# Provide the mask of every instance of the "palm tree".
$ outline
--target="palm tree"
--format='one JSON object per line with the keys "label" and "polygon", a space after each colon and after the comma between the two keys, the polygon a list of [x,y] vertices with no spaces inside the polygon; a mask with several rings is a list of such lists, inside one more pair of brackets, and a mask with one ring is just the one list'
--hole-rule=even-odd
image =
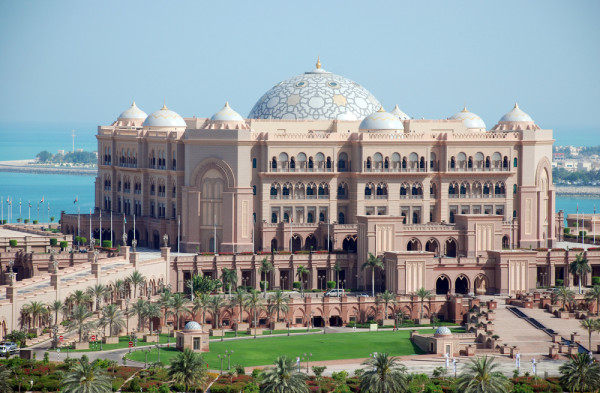
{"label": "palm tree", "polygon": [[147,318],[149,325],[149,331],[152,335],[154,326],[153,325],[153,319],[155,318],[159,318],[161,315],[161,309],[159,303],[147,302],[144,311],[144,317],[145,321]]}
{"label": "palm tree", "polygon": [[266,257],[262,259],[261,264],[259,270],[261,274],[264,274],[264,281],[263,279],[264,286],[264,297],[266,300],[267,285],[267,281],[266,274],[274,270],[274,268],[273,264],[268,261],[267,257]]}
{"label": "palm tree", "polygon": [[301,285],[301,296],[304,297],[304,276],[309,274],[309,270],[304,266],[300,265],[302,266],[298,266],[297,271],[297,275]]}
{"label": "palm tree", "polygon": [[90,301],[89,295],[84,292],[85,291],[79,290],[75,290],[70,296],[71,299],[73,304],[77,305],[81,305]]}
{"label": "palm tree", "polygon": [[134,292],[134,300],[137,296],[137,289],[139,285],[140,287],[145,283],[146,279],[139,271],[135,270],[130,275],[127,279],[133,286]]}
{"label": "palm tree", "polygon": [[210,303],[211,298],[210,294],[206,293],[201,293],[199,297],[198,297],[194,300],[195,302],[197,298],[198,299],[198,303],[200,308],[202,312],[202,325],[205,325],[206,317],[206,311],[208,310]]}
{"label": "palm tree", "polygon": [[395,357],[389,357],[387,353],[378,353],[372,358],[370,358],[361,364],[367,366],[360,378],[360,391],[367,393],[390,393],[403,392],[407,391],[408,382],[406,372],[406,367],[400,364],[399,359]]}
{"label": "palm tree", "polygon": [[[341,266],[339,262],[336,262],[336,263],[333,268],[336,273],[336,289],[339,289],[339,274],[342,269],[341,270]],[[338,290],[338,292],[338,298],[340,295]]]}
{"label": "palm tree", "polygon": [[276,322],[280,322],[280,312],[287,313],[289,310],[290,297],[285,295],[285,293],[281,290],[277,290],[271,294],[269,307],[273,310],[271,311],[277,313],[277,317]]}
{"label": "palm tree", "polygon": [[245,289],[239,288],[238,288],[234,294],[233,298],[230,300],[233,307],[239,306],[239,315],[238,317],[240,324],[243,320],[243,312],[246,301],[247,294],[248,294]]}
{"label": "palm tree", "polygon": [[569,362],[562,364],[559,368],[559,372],[562,374],[560,378],[560,383],[562,387],[570,392],[596,392],[600,387],[600,364],[594,361],[592,357],[587,353],[580,353],[573,356]]}
{"label": "palm tree", "polygon": [[82,342],[83,335],[83,331],[91,325],[86,323],[86,320],[90,318],[93,314],[88,309],[85,305],[76,305],[73,309],[69,317],[67,328],[70,330],[78,330],[79,342]]}
{"label": "palm tree", "polygon": [[580,321],[580,327],[583,329],[587,330],[588,334],[588,350],[592,351],[592,332],[600,330],[600,327],[599,320],[585,319]]}
{"label": "palm tree", "polygon": [[565,309],[566,303],[572,302],[574,299],[575,295],[573,291],[565,287],[560,287],[556,293],[555,291],[555,299],[562,302],[562,308]]}
{"label": "palm tree", "polygon": [[27,307],[28,313],[31,314],[33,324],[33,328],[37,328],[39,323],[39,318],[47,309],[46,310],[46,305],[42,302],[35,301],[31,301]]}
{"label": "palm tree", "polygon": [[8,368],[9,367],[2,365],[4,366],[0,366],[0,391],[2,392],[6,392],[8,393],[13,391],[12,388],[11,384],[9,382],[10,377],[11,379],[12,370]]}
{"label": "palm tree", "polygon": [[188,391],[193,386],[203,385],[207,379],[207,372],[205,364],[206,364],[201,355],[195,353],[187,347],[183,352],[178,354],[171,362],[168,374],[169,376],[175,383],[184,385],[184,391]]}
{"label": "palm tree", "polygon": [[457,390],[464,393],[509,393],[511,389],[511,384],[508,378],[499,371],[494,370],[499,366],[494,361],[494,357],[490,357],[486,356],[477,358],[471,360],[471,364],[467,365],[465,369],[461,374],[457,381]]}
{"label": "palm tree", "polygon": [[397,304],[396,295],[386,290],[386,291],[382,293],[377,295],[379,299],[380,302],[384,304],[384,319],[388,319],[388,305],[390,304],[395,305]]}
{"label": "palm tree", "polygon": [[252,310],[253,314],[254,334],[254,338],[256,338],[257,324],[257,320],[258,312],[264,308],[263,302],[260,298],[260,291],[253,290],[246,296],[245,307]]}
{"label": "palm tree", "polygon": [[381,259],[369,252],[368,260],[362,264],[361,269],[363,271],[367,268],[371,268],[372,272],[372,296],[375,297],[375,282],[374,277],[376,268],[383,269],[384,269],[384,265]]}
{"label": "palm tree", "polygon": [[229,298],[231,298],[232,287],[237,284],[238,280],[237,271],[238,270],[234,269],[223,268],[222,271],[221,279],[225,287],[228,287],[228,290]]}
{"label": "palm tree", "polygon": [[423,319],[424,300],[429,298],[432,297],[431,291],[427,290],[424,288],[420,288],[419,290],[415,292],[415,294],[420,300],[420,319]]}
{"label": "palm tree", "polygon": [[99,363],[92,363],[90,364],[87,358],[82,358],[66,373],[61,383],[64,393],[106,393],[112,391],[112,383],[110,378],[100,367]]}
{"label": "palm tree", "polygon": [[59,324],[58,323],[58,312],[63,313],[65,305],[64,304],[61,300],[56,300],[50,304],[50,311],[54,312],[55,314],[55,325]]}
{"label": "palm tree", "polygon": [[93,286],[88,288],[87,288],[86,292],[91,299],[95,299],[96,311],[100,311],[100,303],[102,299],[103,299],[107,292],[107,287],[101,284],[97,284]]}
{"label": "palm tree", "polygon": [[579,289],[579,294],[582,294],[582,286],[583,276],[588,273],[591,272],[591,268],[587,259],[587,258],[583,257],[583,253],[578,253],[580,254],[576,254],[576,257],[574,261],[570,263],[569,270],[571,274],[577,275],[578,279]]}
{"label": "palm tree", "polygon": [[103,327],[109,326],[109,337],[112,337],[112,335],[118,335],[121,329],[125,327],[125,322],[123,319],[123,313],[115,304],[110,304],[105,306],[102,310],[102,316],[100,320],[99,325]]}
{"label": "palm tree", "polygon": [[123,297],[126,286],[124,280],[119,279],[114,282],[113,286],[115,295],[115,299],[120,299]]}
{"label": "palm tree", "polygon": [[167,320],[169,313],[172,296],[171,292],[167,290],[164,290],[160,295],[158,302],[163,309],[164,311],[164,322],[165,326],[167,324]]}
{"label": "palm tree", "polygon": [[179,329],[179,317],[181,313],[189,313],[190,311],[188,307],[187,307],[190,302],[190,300],[185,297],[182,293],[175,293],[172,297],[170,306],[173,311],[172,311],[175,316],[176,321],[175,330]]}
{"label": "palm tree", "polygon": [[221,309],[225,306],[226,302],[225,299],[219,296],[212,296],[209,303],[209,307],[214,317],[215,326],[214,324],[215,329],[219,329],[220,325],[219,326],[220,313]]}
{"label": "palm tree", "polygon": [[596,302],[596,316],[600,315],[600,285],[594,285],[593,287],[586,292],[585,297],[587,300]]}
{"label": "palm tree", "polygon": [[294,360],[286,355],[278,356],[274,363],[275,367],[266,368],[262,373],[263,381],[261,389],[261,393],[308,393],[309,389],[306,383],[308,378],[306,374],[296,371]]}
{"label": "palm tree", "polygon": [[138,331],[141,331],[142,329],[144,318],[144,314],[146,306],[147,301],[143,299],[139,298],[135,303],[134,302],[130,309],[130,314],[135,315],[137,315],[138,319]]}

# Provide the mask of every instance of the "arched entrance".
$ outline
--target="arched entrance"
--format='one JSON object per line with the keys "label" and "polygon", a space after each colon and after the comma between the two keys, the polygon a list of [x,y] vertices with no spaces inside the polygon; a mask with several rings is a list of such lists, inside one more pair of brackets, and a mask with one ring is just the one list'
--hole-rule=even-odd
{"label": "arched entrance", "polygon": [[271,252],[277,251],[278,250],[277,239],[273,238],[271,241],[271,249],[270,247]]}
{"label": "arched entrance", "polygon": [[158,231],[154,231],[153,234],[152,247],[155,249],[159,249],[160,247],[160,237]]}
{"label": "arched entrance", "polygon": [[414,238],[412,239],[410,239],[407,244],[407,251],[420,251],[421,249],[421,245],[418,239]]}
{"label": "arched entrance", "polygon": [[313,327],[324,327],[325,325],[324,319],[320,316],[314,316],[313,319]]}
{"label": "arched entrance", "polygon": [[[130,246],[132,245],[132,242],[134,238],[134,233],[133,229],[132,229],[128,231],[127,245]],[[140,235],[138,230],[136,228],[135,233],[135,237],[136,241],[140,242]]]}
{"label": "arched entrance", "polygon": [[436,239],[430,239],[426,242],[425,249],[427,252],[431,252],[438,256],[439,253],[439,245]]}
{"label": "arched entrance", "polygon": [[298,251],[302,250],[302,239],[300,235],[296,234],[294,234],[292,238],[292,251]]}
{"label": "arched entrance", "polygon": [[445,247],[446,249],[445,256],[455,258],[457,255],[457,245],[456,240],[452,239],[454,238],[450,238],[446,240]]}
{"label": "arched entrance", "polygon": [[469,285],[467,277],[463,275],[460,275],[455,281],[455,293],[458,294],[468,294],[469,290]]}
{"label": "arched entrance", "polygon": [[332,326],[341,326],[343,325],[342,320],[340,316],[331,316],[329,319],[329,325]]}
{"label": "arched entrance", "polygon": [[317,240],[313,234],[311,234],[306,238],[305,243],[305,250],[310,251],[316,251],[317,249]]}
{"label": "arched entrance", "polygon": [[474,282],[475,294],[478,295],[483,295],[487,294],[487,291],[489,284],[488,280],[486,276],[482,274],[480,274],[475,278]]}
{"label": "arched entrance", "polygon": [[450,288],[450,282],[447,276],[443,275],[436,280],[436,294],[439,295],[445,295],[449,292]]}
{"label": "arched entrance", "polygon": [[502,239],[502,248],[505,249],[509,249],[510,247],[509,239],[508,236],[504,235]]}
{"label": "arched entrance", "polygon": [[356,253],[357,249],[357,239],[356,235],[347,235],[343,242],[343,250],[352,253]]}

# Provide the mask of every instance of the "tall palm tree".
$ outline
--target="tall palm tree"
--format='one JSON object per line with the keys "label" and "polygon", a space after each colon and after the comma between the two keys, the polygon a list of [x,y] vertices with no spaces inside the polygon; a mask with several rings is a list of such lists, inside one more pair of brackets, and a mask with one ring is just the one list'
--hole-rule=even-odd
{"label": "tall palm tree", "polygon": [[40,316],[47,310],[46,307],[47,307],[43,302],[35,301],[31,301],[27,307],[29,314],[31,314],[33,324],[33,328],[37,328],[39,323]]}
{"label": "tall palm tree", "polygon": [[494,357],[490,357],[486,356],[472,359],[470,364],[466,366],[466,370],[462,372],[457,381],[457,390],[464,393],[509,393],[511,389],[511,384],[508,378],[499,371],[495,371],[498,366],[494,361]]}
{"label": "tall palm tree", "polygon": [[90,364],[86,357],[78,360],[70,370],[70,371],[66,373],[61,382],[64,393],[107,393],[112,391],[112,382],[110,378],[100,367],[99,363],[92,363]]}
{"label": "tall palm tree", "polygon": [[54,300],[50,305],[50,311],[55,313],[55,318],[54,322],[56,326],[58,323],[58,314],[61,313],[61,315],[64,311],[65,306],[63,302],[60,300]]}
{"label": "tall palm tree", "polygon": [[225,306],[226,302],[225,299],[219,296],[211,296],[209,304],[209,308],[213,314],[214,320],[215,325],[214,326],[215,329],[219,329],[220,325],[219,325],[221,310]]}
{"label": "tall palm tree", "polygon": [[586,292],[585,297],[587,300],[596,302],[596,316],[600,315],[600,285],[594,285],[593,287]]}
{"label": "tall palm tree", "polygon": [[159,303],[147,302],[144,311],[144,320],[148,320],[149,326],[149,331],[152,335],[154,326],[153,325],[153,319],[155,318],[159,318],[161,315],[161,309]]}
{"label": "tall palm tree", "polygon": [[277,313],[277,317],[276,322],[280,322],[280,312],[287,313],[289,310],[290,297],[285,295],[285,293],[281,290],[277,290],[271,294],[269,307],[270,307],[272,311]]}
{"label": "tall palm tree", "polygon": [[175,330],[179,328],[180,323],[179,322],[179,318],[180,314],[185,313],[189,313],[190,311],[188,307],[190,300],[185,297],[182,293],[175,293],[172,297],[170,306],[172,311],[175,316],[176,321]]}
{"label": "tall palm tree", "polygon": [[415,292],[415,294],[420,300],[420,319],[423,319],[424,300],[432,297],[432,295],[431,291],[427,290],[424,288],[420,288],[419,290]]}
{"label": "tall palm tree", "polygon": [[297,271],[296,273],[301,285],[301,296],[304,297],[304,276],[308,275],[309,274],[309,270],[304,266],[303,267],[302,265],[297,267]]}
{"label": "tall palm tree", "polygon": [[86,292],[88,296],[92,299],[96,299],[95,300],[96,311],[100,311],[100,303],[101,301],[105,296],[107,292],[107,287],[101,284],[97,284],[95,285],[87,288]]}
{"label": "tall palm tree", "polygon": [[172,293],[170,291],[166,290],[160,294],[160,296],[158,302],[164,313],[164,324],[166,327],[167,321],[167,319],[169,314],[171,301],[172,297]]}
{"label": "tall palm tree", "polygon": [[[339,289],[339,274],[342,269],[341,268],[340,262],[338,260],[334,266],[333,270],[336,272],[336,289]],[[340,295],[338,290],[338,292],[338,298]]]}
{"label": "tall palm tree", "polygon": [[209,308],[211,298],[210,294],[206,293],[202,293],[194,300],[195,302],[197,298],[198,299],[198,303],[201,311],[202,313],[202,325],[205,325],[206,319],[206,312]]}
{"label": "tall palm tree", "polygon": [[578,278],[579,290],[579,294],[582,294],[582,283],[584,275],[591,272],[591,268],[587,259],[583,256],[583,252],[578,254],[577,253],[574,261],[570,263],[569,269],[570,273],[576,275]]}
{"label": "tall palm tree", "polygon": [[138,286],[140,287],[145,283],[146,279],[139,271],[136,270],[131,273],[127,279],[133,287],[134,291],[134,300],[137,296],[137,290]]}
{"label": "tall palm tree", "polygon": [[130,314],[132,315],[136,315],[138,318],[138,331],[141,331],[144,324],[144,315],[147,301],[144,299],[139,298],[130,308]]}
{"label": "tall palm tree", "polygon": [[188,392],[191,387],[203,386],[207,379],[207,375],[206,364],[201,355],[194,352],[187,347],[183,352],[179,353],[171,362],[168,374],[171,380],[178,384],[184,385],[184,391]]}
{"label": "tall palm tree", "polygon": [[568,303],[574,300],[575,295],[573,291],[565,287],[560,287],[554,296],[556,300],[556,301],[560,301],[562,304],[562,308],[565,309],[567,303]]}
{"label": "tall palm tree", "polygon": [[248,294],[245,289],[239,288],[235,291],[233,298],[230,300],[233,307],[239,307],[239,315],[238,317],[240,324],[243,320],[243,311],[245,306],[247,294]]}
{"label": "tall palm tree", "polygon": [[238,278],[237,273],[237,269],[233,269],[223,268],[222,271],[221,279],[223,283],[223,284],[228,290],[229,298],[231,298],[232,286],[237,286]]}
{"label": "tall palm tree", "polygon": [[366,367],[360,378],[360,391],[367,393],[398,393],[407,391],[408,381],[406,371],[406,367],[400,364],[399,359],[395,357],[389,357],[387,353],[377,353],[373,358],[369,358],[363,363]]}
{"label": "tall palm tree", "polygon": [[81,290],[75,290],[70,296],[74,305],[81,305],[89,302],[90,298],[88,294]]}
{"label": "tall palm tree", "polygon": [[588,318],[580,321],[580,327],[583,329],[587,330],[588,334],[588,350],[592,351],[592,333],[596,331],[600,330],[600,325],[599,320],[593,320]]}
{"label": "tall palm tree", "polygon": [[309,389],[306,383],[308,377],[306,374],[296,371],[294,360],[286,355],[278,356],[274,363],[275,367],[266,368],[262,373],[263,378],[261,390],[261,393],[308,393]]}
{"label": "tall palm tree", "polygon": [[20,319],[21,321],[21,327],[25,327],[26,326],[31,329],[31,325],[30,308],[30,304],[26,304],[21,307],[20,313],[21,315]]}
{"label": "tall palm tree", "polygon": [[126,286],[125,281],[121,279],[117,279],[114,283],[113,285],[114,293],[114,297],[115,299],[119,299],[123,298]]}
{"label": "tall palm tree", "polygon": [[254,338],[256,338],[257,326],[257,318],[258,314],[264,307],[263,301],[260,297],[260,291],[253,290],[246,296],[245,307],[248,309],[252,310],[253,314],[254,334]]}
{"label": "tall palm tree", "polygon": [[86,323],[86,320],[90,318],[93,314],[88,309],[85,305],[75,305],[69,317],[67,328],[69,330],[78,330],[79,342],[82,342],[83,335],[83,331],[93,324]]}
{"label": "tall palm tree", "polygon": [[382,293],[377,295],[379,299],[380,302],[384,304],[384,319],[388,319],[388,308],[389,304],[391,304],[395,306],[397,304],[396,295],[386,290],[386,291]]}
{"label": "tall palm tree", "polygon": [[104,328],[107,326],[109,327],[109,336],[118,335],[121,330],[125,327],[125,322],[123,318],[123,313],[115,304],[110,304],[105,306],[102,310],[102,316],[100,320],[99,325]]}
{"label": "tall palm tree", "polygon": [[11,384],[9,382],[10,377],[11,379],[12,370],[6,366],[2,365],[4,366],[0,366],[0,391],[3,392],[9,393],[13,391]]}
{"label": "tall palm tree", "polygon": [[371,268],[372,272],[372,296],[375,297],[375,282],[374,278],[375,274],[375,270],[378,268],[380,269],[384,269],[384,265],[381,259],[369,252],[367,261],[362,264],[361,269],[363,271],[368,268]]}
{"label": "tall palm tree", "polygon": [[570,360],[559,367],[559,371],[561,374],[560,380],[559,380],[562,387],[570,392],[597,392],[600,388],[600,364],[594,361],[588,353],[579,353],[579,354],[572,356]]}
{"label": "tall palm tree", "polygon": [[267,257],[264,257],[261,262],[259,269],[260,273],[265,275],[264,276],[264,281],[263,279],[264,287],[264,297],[266,300],[267,284],[266,274],[272,272],[274,269],[273,263],[269,262]]}

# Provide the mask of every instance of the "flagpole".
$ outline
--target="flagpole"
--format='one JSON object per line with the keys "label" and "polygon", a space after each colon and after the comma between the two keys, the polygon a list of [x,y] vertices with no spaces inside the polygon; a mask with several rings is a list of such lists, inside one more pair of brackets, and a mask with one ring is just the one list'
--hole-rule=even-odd
{"label": "flagpole", "polygon": [[593,238],[593,243],[595,247],[595,219],[596,209],[594,204],[594,213],[592,219]]}
{"label": "flagpole", "polygon": [[133,240],[136,240],[136,225],[135,214],[134,212],[133,219]]}
{"label": "flagpole", "polygon": [[102,246],[102,208],[100,208],[99,211],[99,242],[101,248]]}
{"label": "flagpole", "polygon": [[3,208],[3,197],[2,195],[0,199],[1,205],[1,219],[0,224],[3,224],[4,223]]}
{"label": "flagpole", "polygon": [[254,214],[252,214],[252,253],[254,256],[255,252],[255,244],[254,233],[255,221]]}
{"label": "flagpole", "polygon": [[111,247],[113,247],[113,220],[112,222],[113,217],[112,213],[112,209],[111,208],[110,217],[110,223],[111,239],[110,237],[111,243]]}
{"label": "flagpole", "polygon": [[50,206],[48,201],[47,204],[48,215],[47,220],[49,226],[50,224]]}
{"label": "flagpole", "polygon": [[215,256],[218,256],[217,245],[217,237],[216,233],[217,230],[216,215],[214,215],[214,242],[213,240],[214,252]]}
{"label": "flagpole", "polygon": [[578,205],[577,203],[576,216],[576,242],[578,242],[579,228],[579,224],[578,220],[579,218],[578,209]]}
{"label": "flagpole", "polygon": [[19,204],[19,218],[22,219],[22,202],[20,197]]}
{"label": "flagpole", "polygon": [[584,222],[585,218],[584,213],[582,212],[582,244],[582,248],[584,248],[583,245],[584,247],[585,231],[586,233],[585,228]]}
{"label": "flagpole", "polygon": [[91,240],[93,236],[92,233],[92,210],[90,207],[89,216],[89,234],[90,246],[91,244]]}
{"label": "flagpole", "polygon": [[177,253],[179,257],[180,249],[180,226],[181,222],[180,221],[180,215],[178,215],[178,228],[177,245]]}
{"label": "flagpole", "polygon": [[[123,235],[125,235],[126,233],[126,225],[125,227],[126,222],[125,213],[123,213]],[[125,241],[123,245],[124,246],[126,246],[127,245]],[[123,236],[121,237],[124,238]]]}
{"label": "flagpole", "polygon": [[[289,248],[290,250],[290,254],[293,254],[292,235],[293,231],[293,217],[294,216],[290,217],[290,244]],[[293,211],[292,209],[292,213],[293,215]]]}
{"label": "flagpole", "polygon": [[29,222],[31,221],[30,214],[31,207],[30,200],[28,202],[28,218]]}

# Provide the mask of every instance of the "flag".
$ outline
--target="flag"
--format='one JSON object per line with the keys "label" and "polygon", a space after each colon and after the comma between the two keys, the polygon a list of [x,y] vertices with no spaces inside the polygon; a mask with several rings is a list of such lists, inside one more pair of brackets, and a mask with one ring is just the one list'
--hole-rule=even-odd
{"label": "flag", "polygon": [[21,206],[22,205],[21,200],[20,198],[19,202],[19,206]]}
{"label": "flag", "polygon": [[44,203],[44,196],[43,196],[40,202],[40,203]]}
{"label": "flag", "polygon": [[78,201],[78,197],[77,195],[73,203],[76,204]]}
{"label": "flag", "polygon": [[28,207],[31,208],[32,206],[30,202],[29,200]]}
{"label": "flag", "polygon": [[124,224],[126,224],[127,223],[125,215],[124,215],[123,219],[124,217]]}

